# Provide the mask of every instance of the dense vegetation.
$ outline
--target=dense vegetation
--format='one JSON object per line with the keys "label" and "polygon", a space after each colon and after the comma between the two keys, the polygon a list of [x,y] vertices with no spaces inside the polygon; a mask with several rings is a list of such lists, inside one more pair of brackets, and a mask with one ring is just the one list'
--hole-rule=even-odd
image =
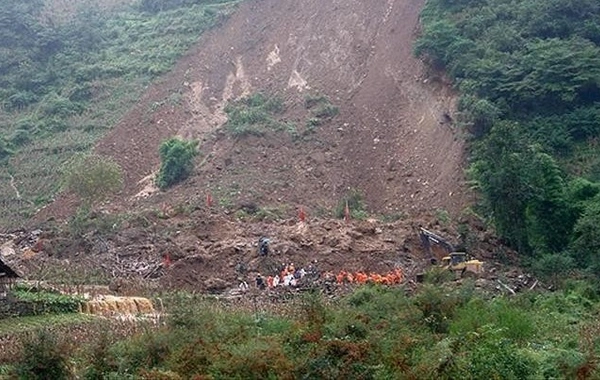
{"label": "dense vegetation", "polygon": [[576,267],[600,274],[598,263],[600,243],[598,229],[600,201],[600,151],[596,148],[600,133],[600,3],[594,0],[429,0],[422,14],[423,31],[416,45],[416,54],[428,58],[434,67],[445,69],[461,93],[460,111],[462,121],[474,137],[471,176],[483,196],[484,210],[506,241],[521,253],[529,256],[541,270]]}
{"label": "dense vegetation", "polygon": [[60,352],[53,348],[52,338],[42,333],[37,339],[26,341],[24,354],[15,364],[15,369],[31,378],[40,378],[40,362],[64,363],[54,371],[71,372],[88,379],[173,379],[196,378],[227,379],[412,379],[513,379],[588,378],[598,375],[597,333],[600,326],[597,321],[598,305],[596,291],[580,283],[572,283],[559,292],[546,294],[532,292],[515,297],[486,299],[471,283],[459,288],[449,288],[427,285],[409,297],[402,288],[362,287],[346,297],[333,301],[318,294],[310,294],[286,303],[266,305],[226,306],[216,301],[186,294],[164,297],[170,316],[165,325],[126,340],[115,339],[105,330],[104,339],[85,347],[70,345],[64,336],[53,344],[66,348]]}
{"label": "dense vegetation", "polygon": [[159,154],[161,161],[160,169],[156,179],[158,186],[162,189],[167,188],[185,179],[191,172],[193,168],[193,159],[197,153],[197,149],[198,141],[185,141],[175,137],[167,140],[162,143],[159,149]]}
{"label": "dense vegetation", "polygon": [[[0,10],[0,195],[0,228],[7,227],[10,222],[13,228],[36,208],[51,200],[60,187],[60,168],[74,153],[87,151],[98,137],[102,136],[134,102],[150,81],[169,70],[176,61],[199,37],[202,32],[220,20],[229,2],[221,0],[171,1],[131,1],[117,7],[101,7],[102,1],[85,1],[65,14],[55,15],[58,11],[46,8],[45,0],[18,1],[5,0]],[[176,101],[177,94],[172,94],[173,98],[164,100]]]}

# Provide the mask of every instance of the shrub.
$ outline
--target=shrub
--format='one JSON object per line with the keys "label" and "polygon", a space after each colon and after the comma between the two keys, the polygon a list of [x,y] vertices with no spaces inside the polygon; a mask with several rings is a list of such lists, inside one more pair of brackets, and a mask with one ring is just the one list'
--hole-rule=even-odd
{"label": "shrub", "polygon": [[532,263],[532,268],[536,274],[545,278],[550,279],[562,277],[573,269],[575,265],[573,258],[563,253],[557,253],[553,254],[545,254]]}
{"label": "shrub", "polygon": [[70,374],[68,369],[67,354],[58,343],[57,339],[53,334],[46,330],[39,330],[35,336],[27,338],[23,344],[23,359],[15,367],[20,379],[42,380],[49,379],[61,380],[59,379],[68,379]]}
{"label": "shrub", "polygon": [[330,104],[324,104],[315,109],[314,112],[315,117],[323,119],[329,118],[333,118],[335,116],[339,113],[339,108]]}
{"label": "shrub", "polygon": [[13,145],[18,146],[24,145],[28,143],[31,139],[31,132],[28,131],[23,129],[17,129],[13,134],[10,140]]}
{"label": "shrub", "polygon": [[81,298],[75,296],[65,295],[57,292],[53,292],[35,288],[19,287],[10,292],[15,299],[32,305],[28,309],[32,315],[62,313],[77,313],[82,302]]}
{"label": "shrub", "polygon": [[309,109],[320,104],[326,103],[330,103],[329,102],[328,98],[324,95],[319,94],[313,95],[308,93],[305,97],[305,106],[308,110]]}
{"label": "shrub", "polygon": [[309,131],[322,124],[325,120],[329,120],[339,114],[339,108],[333,105],[326,96],[322,95],[310,95],[310,94],[305,97],[305,108],[310,109],[311,117],[307,120],[306,125]]}
{"label": "shrub", "polygon": [[286,130],[293,132],[290,126],[275,120],[274,116],[283,112],[285,108],[282,98],[276,97],[268,97],[260,92],[228,104],[225,108],[228,119],[225,128],[235,136],[243,137],[251,135],[260,136],[264,135],[269,130]]}
{"label": "shrub", "polygon": [[354,189],[350,189],[347,194],[343,197],[337,205],[334,212],[335,217],[340,219],[345,217],[345,212],[346,206],[347,204],[350,212],[350,216],[355,219],[363,220],[368,216],[365,207],[362,194],[358,190]]}
{"label": "shrub", "polygon": [[84,203],[86,207],[91,207],[94,203],[102,201],[115,192],[120,189],[123,183],[123,175],[121,167],[114,161],[110,158],[92,154],[76,155],[66,166],[64,170],[65,174],[65,184],[68,189],[79,196]]}
{"label": "shrub", "polygon": [[160,147],[159,152],[161,160],[161,166],[157,178],[157,184],[161,189],[165,189],[187,178],[193,169],[193,159],[197,153],[198,141],[186,141],[173,137],[163,142]]}
{"label": "shrub", "polygon": [[120,342],[111,347],[110,353],[116,360],[119,374],[123,374],[142,369],[151,369],[164,363],[168,358],[172,350],[171,347],[175,346],[174,342],[170,340],[171,336],[166,332],[162,331],[157,332],[147,331],[146,333],[136,336],[129,340]]}
{"label": "shrub", "polygon": [[4,138],[0,137],[0,160],[2,160],[11,156],[14,152],[9,143]]}
{"label": "shrub", "polygon": [[109,338],[106,334],[102,334],[98,341],[94,342],[89,351],[87,359],[89,363],[84,373],[84,379],[89,380],[101,380],[105,378],[105,375],[115,369],[114,359],[110,354],[110,342]]}
{"label": "shrub", "polygon": [[428,328],[435,333],[445,333],[449,331],[450,324],[456,309],[461,301],[456,294],[445,294],[443,290],[430,285],[425,285],[421,291],[415,297],[415,304],[423,314],[423,320]]}
{"label": "shrub", "polygon": [[42,101],[40,105],[40,109],[43,114],[48,117],[54,116],[61,117],[65,117],[81,113],[83,111],[83,107],[79,104],[73,102],[67,98],[61,96],[55,93],[51,93],[45,97]]}
{"label": "shrub", "polygon": [[529,378],[537,372],[537,363],[525,352],[509,342],[494,336],[494,332],[486,332],[482,337],[474,346],[470,346],[467,362],[469,363],[467,370],[462,373],[465,375],[469,375],[476,379],[525,379]]}

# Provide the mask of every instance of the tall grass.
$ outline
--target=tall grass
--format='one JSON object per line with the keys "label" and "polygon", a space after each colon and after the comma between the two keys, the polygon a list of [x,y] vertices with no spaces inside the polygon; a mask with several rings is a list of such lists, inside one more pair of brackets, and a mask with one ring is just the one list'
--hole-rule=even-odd
{"label": "tall grass", "polygon": [[[492,299],[471,289],[440,287],[428,285],[409,295],[405,289],[370,286],[361,287],[346,297],[336,300],[314,293],[268,306],[257,299],[249,303],[229,304],[195,295],[181,294],[164,298],[170,316],[165,326],[158,330],[147,330],[134,338],[109,345],[81,358],[81,368],[85,368],[87,360],[110,365],[96,367],[103,378],[234,378],[254,379],[275,378],[287,379],[308,378],[332,379],[343,378],[378,379],[398,378],[449,379],[457,378],[474,379],[486,378],[511,379],[572,378],[584,374],[586,379],[597,376],[598,352],[595,337],[600,328],[591,309],[577,315],[578,323],[571,323],[571,310],[556,308],[557,299],[570,296],[582,297],[581,290],[566,290],[551,294],[525,294],[510,298],[498,297]],[[171,377],[143,377],[151,374]]]}

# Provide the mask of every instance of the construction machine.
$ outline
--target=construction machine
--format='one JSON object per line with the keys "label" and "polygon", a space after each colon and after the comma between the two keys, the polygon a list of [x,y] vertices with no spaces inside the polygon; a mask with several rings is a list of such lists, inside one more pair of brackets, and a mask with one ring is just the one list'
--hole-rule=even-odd
{"label": "construction machine", "polygon": [[430,257],[432,265],[438,264],[438,259],[434,254],[432,248],[432,244],[441,247],[443,251],[443,255],[440,266],[444,269],[452,271],[459,278],[467,276],[479,275],[484,271],[483,266],[483,262],[469,257],[465,252],[457,252],[452,244],[440,236],[423,228],[420,228],[420,238],[425,250]]}
{"label": "construction machine", "polygon": [[460,278],[463,277],[477,275],[483,273],[483,262],[476,259],[469,259],[465,252],[451,252],[449,256],[445,256],[442,260],[442,267],[455,273],[456,277]]}

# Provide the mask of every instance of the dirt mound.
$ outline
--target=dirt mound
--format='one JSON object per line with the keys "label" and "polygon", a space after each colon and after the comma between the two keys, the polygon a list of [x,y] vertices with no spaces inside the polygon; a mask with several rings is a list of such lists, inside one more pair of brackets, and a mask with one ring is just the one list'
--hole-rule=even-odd
{"label": "dirt mound", "polygon": [[[403,283],[414,284],[418,274],[432,268],[431,258],[449,254],[438,246],[432,247],[431,257],[425,250],[419,236],[421,226],[442,236],[451,244],[484,261],[485,273],[479,284],[493,292],[532,286],[536,281],[515,268],[498,264],[498,260],[508,261],[513,253],[503,247],[482,224],[463,218],[461,228],[442,222],[433,214],[422,218],[389,222],[377,220],[337,220],[308,217],[304,222],[296,217],[272,223],[250,219],[234,220],[213,209],[198,206],[192,212],[174,211],[165,214],[148,211],[123,221],[116,227],[105,226],[79,237],[50,224],[39,230],[0,235],[0,255],[2,260],[27,278],[67,284],[77,287],[92,282],[109,283],[108,288],[113,295],[130,296],[176,289],[220,294],[240,291],[239,285],[246,281],[250,291],[257,291],[256,280],[259,273],[264,280],[279,275],[282,283],[285,273],[300,273],[299,288],[317,286],[322,289],[335,284],[339,273],[364,274],[372,278],[401,273]],[[268,255],[259,255],[259,242],[262,236],[269,239]],[[279,291],[293,290],[293,287],[279,287]]]}
{"label": "dirt mound", "polygon": [[[310,218],[303,222],[298,219],[286,219],[276,223],[248,220],[232,220],[206,209],[198,209],[189,214],[159,215],[149,212],[123,222],[115,229],[94,231],[78,237],[50,226],[33,232],[24,231],[0,236],[2,259],[29,279],[42,278],[56,282],[83,284],[92,280],[110,282],[109,289],[119,295],[138,295],[140,288],[154,285],[158,289],[184,289],[219,293],[235,287],[242,281],[252,283],[256,275],[274,276],[290,265],[314,275],[317,280],[326,272],[337,273],[341,271],[387,274],[399,268],[410,278],[430,263],[418,237],[418,226],[415,221],[399,221],[388,223],[375,220],[362,221],[354,219],[350,221]],[[258,244],[261,237],[269,238],[269,253],[265,256],[259,255]],[[434,218],[419,222],[433,229],[437,225]],[[457,231],[444,228],[448,235],[455,240]]]}

